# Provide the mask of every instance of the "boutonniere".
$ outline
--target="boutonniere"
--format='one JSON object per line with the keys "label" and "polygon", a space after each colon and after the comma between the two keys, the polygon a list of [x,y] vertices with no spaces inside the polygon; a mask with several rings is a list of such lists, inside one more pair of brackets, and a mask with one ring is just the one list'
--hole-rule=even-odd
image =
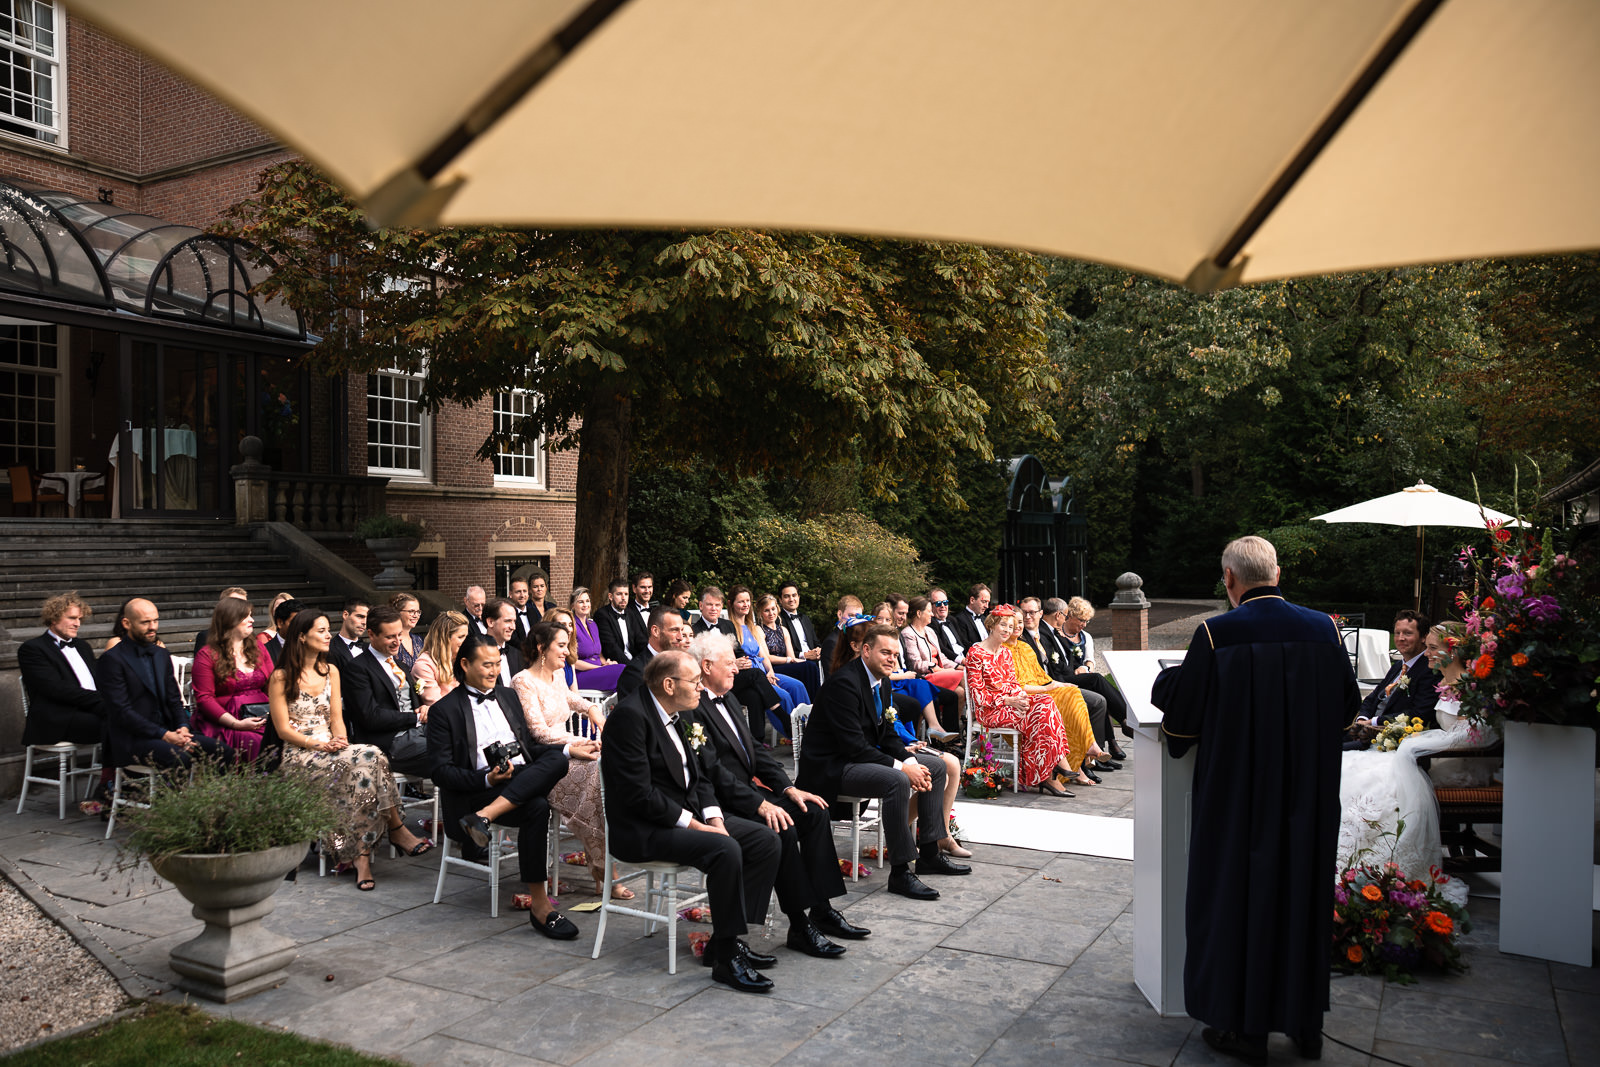
{"label": "boutonniere", "polygon": [[897,713],[892,705],[884,710],[882,722],[892,726],[897,720]]}
{"label": "boutonniere", "polygon": [[1402,672],[1396,683],[1398,688],[1403,691],[1409,689],[1412,679],[1408,672]]}
{"label": "boutonniere", "polygon": [[425,686],[423,681],[419,680],[415,680],[413,683],[414,690],[417,696],[421,697],[424,693]]}
{"label": "boutonniere", "polygon": [[1059,652],[1053,651],[1049,654],[1050,662],[1054,664],[1060,664],[1060,656]]}
{"label": "boutonniere", "polygon": [[687,732],[687,740],[691,749],[697,753],[702,749],[706,742],[706,735],[700,722],[696,721],[689,728]]}

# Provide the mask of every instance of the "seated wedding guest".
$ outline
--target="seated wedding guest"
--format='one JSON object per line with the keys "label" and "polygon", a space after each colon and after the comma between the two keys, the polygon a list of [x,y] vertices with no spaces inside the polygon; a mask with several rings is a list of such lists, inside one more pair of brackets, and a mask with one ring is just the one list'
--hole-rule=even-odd
{"label": "seated wedding guest", "polygon": [[937,637],[942,656],[959,668],[964,664],[965,648],[961,646],[961,640],[950,621],[950,604],[948,594],[943,590],[936,587],[930,590],[928,596],[932,610],[930,628]]}
{"label": "seated wedding guest", "polygon": [[[626,862],[664,861],[690,865],[703,872],[711,910],[712,935],[706,951],[711,955],[713,980],[742,992],[766,993],[773,985],[757,968],[776,964],[776,958],[753,952],[742,939],[751,926],[763,924],[779,864],[778,838],[765,824],[723,812],[715,800],[712,783],[704,771],[698,751],[705,746],[704,730],[693,730],[701,685],[699,668],[689,654],[671,649],[656,654],[644,668],[644,686],[619,701],[608,721],[601,764],[612,854]],[[665,609],[674,622],[683,622],[674,610]]]}
{"label": "seated wedding guest", "polygon": [[799,682],[804,690],[804,696],[800,703],[812,703],[821,684],[821,673],[813,657],[800,655],[794,645],[789,629],[780,622],[780,611],[777,599],[771,595],[763,595],[757,602],[756,607],[761,635],[765,648],[767,661],[775,672]]}
{"label": "seated wedding guest", "polygon": [[[749,660],[750,668],[761,672],[777,692],[781,707],[775,714],[768,717],[781,738],[789,735],[789,716],[795,707],[808,702],[808,697],[804,686],[796,679],[779,675],[768,663],[765,643],[753,613],[753,594],[746,586],[734,586],[729,592],[731,610],[729,620],[733,627],[733,639],[741,657]],[[758,714],[751,721],[752,733],[765,737],[765,728]]]}
{"label": "seated wedding guest", "polygon": [[732,637],[732,624],[721,615],[724,604],[724,595],[719,586],[709,585],[702,589],[698,602],[700,617],[693,622],[693,631],[695,635],[715,629]]}
{"label": "seated wedding guest", "polygon": [[631,584],[632,598],[629,609],[631,622],[637,627],[636,634],[641,633],[648,624],[650,609],[653,605],[654,582],[653,575],[647,571],[640,571],[633,576]]}
{"label": "seated wedding guest", "polygon": [[274,626],[274,633],[267,640],[264,646],[266,653],[275,665],[282,661],[284,646],[284,637],[295,616],[302,608],[301,602],[293,597],[277,602],[271,610]]}
{"label": "seated wedding guest", "polygon": [[892,593],[887,596],[886,600],[892,610],[891,624],[902,630],[909,620],[909,601],[904,597],[896,593]]}
{"label": "seated wedding guest", "polygon": [[1015,610],[1007,604],[990,611],[990,626],[987,638],[967,651],[968,690],[979,725],[1019,730],[1021,737],[1019,785],[1060,797],[1074,797],[1057,780],[1077,777],[1069,763],[1070,749],[1056,703],[1046,694],[1029,695],[1018,680],[1012,652],[1004,643],[1011,638],[1016,624]]}
{"label": "seated wedding guest", "polygon": [[[1066,670],[1064,680],[1077,685],[1086,693],[1096,693],[1106,701],[1108,719],[1121,725],[1124,735],[1131,738],[1134,732],[1127,724],[1128,704],[1121,692],[1101,671],[1095,654],[1093,638],[1085,628],[1096,612],[1091,603],[1082,597],[1073,597],[1069,602],[1054,597],[1045,601],[1041,636],[1045,642],[1054,642],[1063,653]],[[1127,758],[1117,743],[1114,736],[1109,736],[1106,745],[1114,761]]]}
{"label": "seated wedding guest", "polygon": [[327,653],[333,639],[327,616],[318,611],[303,611],[285,635],[285,663],[273,672],[268,688],[272,724],[284,745],[282,770],[304,772],[323,783],[335,808],[337,822],[321,841],[325,856],[355,866],[358,891],[372,891],[376,886],[371,867],[371,854],[381,832],[386,832],[393,846],[412,856],[428,850],[428,843],[404,826],[400,795],[385,757],[375,746],[350,743],[344,722],[339,669],[328,662]]}
{"label": "seated wedding guest", "polygon": [[688,605],[693,593],[693,587],[686,581],[680,578],[672,581],[667,588],[665,602],[670,606],[678,610],[686,622],[690,622],[692,618]]}
{"label": "seated wedding guest", "polygon": [[664,605],[657,605],[651,613],[648,625],[648,638],[618,678],[616,691],[619,698],[627,697],[644,685],[644,669],[654,657],[675,647],[689,628],[674,609]]}
{"label": "seated wedding guest", "polygon": [[603,657],[611,662],[625,664],[631,661],[635,653],[645,642],[647,635],[632,625],[628,601],[630,594],[627,580],[618,578],[610,582],[607,604],[599,609],[594,616],[600,635]]}
{"label": "seated wedding guest", "polygon": [[[940,757],[924,751],[910,752],[893,729],[889,677],[898,661],[900,643],[894,627],[867,622],[850,628],[836,656],[836,664],[811,710],[800,752],[798,786],[836,804],[840,794],[863,798],[878,797],[891,870],[887,885],[889,892],[921,900],[935,900],[940,895],[917,876],[927,874],[953,875],[970,873],[970,867],[949,862],[939,847],[949,834],[942,808],[947,766]],[[912,793],[916,793],[916,833],[911,832]]]}
{"label": "seated wedding guest", "polygon": [[[549,792],[548,801],[583,843],[597,894],[603,890],[605,843],[598,765],[594,760],[601,742],[572,733],[567,724],[574,713],[590,719],[598,732],[605,724],[596,706],[578,697],[560,679],[569,654],[570,636],[566,630],[548,618],[536,624],[524,645],[524,658],[529,665],[513,678],[512,687],[520,702],[526,726],[535,743],[566,746],[572,754],[567,773]],[[633,895],[625,886],[613,886],[613,898],[632,899]]]}
{"label": "seated wedding guest", "polygon": [[[577,659],[575,645],[576,632],[574,617],[565,609],[555,609],[545,613],[542,621],[549,621],[563,628],[567,633],[569,638],[567,663],[563,666],[560,681],[565,687],[575,694],[578,692],[576,663]],[[524,663],[527,663],[526,653],[523,649],[519,648]]]}
{"label": "seated wedding guest", "polygon": [[[781,714],[782,700],[777,689],[769,679],[765,668],[756,666],[742,650],[736,649],[736,673],[734,691],[739,700],[750,712],[753,733],[762,738],[766,737],[765,726],[759,719],[761,708],[775,716]],[[718,586],[708,585],[702,589],[699,599],[700,617],[693,622],[691,636],[714,630],[732,637],[734,633],[733,623],[723,616],[724,594]]]}
{"label": "seated wedding guest", "polygon": [[799,613],[801,599],[798,585],[792,581],[785,581],[780,585],[777,598],[781,608],[780,619],[790,637],[794,655],[805,660],[821,662],[821,649],[812,619]]}
{"label": "seated wedding guest", "polygon": [[172,656],[158,643],[159,613],[153,602],[142,598],[131,598],[121,612],[126,638],[99,658],[96,681],[105,704],[107,716],[106,744],[112,767],[143,763],[164,767],[189,767],[197,753],[231,762],[234,751],[222,741],[191,731],[172,666]]}
{"label": "seated wedding guest", "polygon": [[511,642],[519,649],[524,644],[533,624],[538,621],[541,613],[529,603],[531,594],[528,579],[518,577],[509,582],[507,598],[512,602],[515,613],[514,626]]}
{"label": "seated wedding guest", "polygon": [[50,597],[41,606],[41,617],[47,631],[22,643],[16,650],[21,679],[28,695],[29,707],[22,738],[23,745],[46,745],[59,743],[94,744],[102,739],[107,711],[94,674],[95,657],[89,642],[77,636],[82,622],[93,613],[88,603],[74,591]]}
{"label": "seated wedding guest", "polygon": [[[1003,645],[1011,653],[1013,674],[1027,696],[1044,695],[1050,698],[1058,711],[1070,752],[1066,762],[1069,770],[1068,781],[1087,786],[1098,785],[1101,780],[1090,765],[1091,760],[1109,760],[1109,754],[1099,747],[1083,693],[1076,686],[1055,681],[1042,668],[1030,647],[1017,638],[1022,626],[1015,618]],[[1104,704],[1102,700],[1100,707],[1103,716]]]}
{"label": "seated wedding guest", "polygon": [[932,625],[934,608],[928,597],[915,596],[908,603],[908,625],[901,630],[902,648],[906,665],[919,676],[935,686],[955,692],[958,696],[958,702],[965,702],[961,671],[954,661],[946,655]]}
{"label": "seated wedding guest", "polygon": [[[537,743],[531,735],[514,691],[498,686],[501,669],[499,649],[491,642],[473,638],[462,645],[455,658],[455,671],[462,684],[429,709],[428,748],[433,763],[430,776],[440,790],[445,830],[453,840],[467,840],[479,850],[486,849],[497,825],[516,826],[519,872],[531,898],[530,923],[536,932],[556,940],[576,940],[579,928],[558,912],[546,892],[549,794],[569,771],[569,761],[595,758],[591,744],[558,745]],[[491,764],[485,752],[492,744],[518,743],[522,752]]]}
{"label": "seated wedding guest", "polygon": [[732,693],[735,659],[731,640],[720,632],[696,636],[688,651],[701,668],[704,688],[697,713],[715,752],[713,783],[719,805],[728,813],[763,822],[779,836],[780,857],[775,888],[781,909],[790,922],[787,947],[822,959],[844,955],[844,948],[826,939],[826,933],[845,939],[864,939],[871,931],[851,923],[829,903],[847,894],[833,840],[827,802],[794,786],[784,768],[749,733],[744,712]]}
{"label": "seated wedding guest", "polygon": [[431,706],[458,684],[449,666],[470,631],[469,621],[461,612],[446,611],[434,620],[424,641],[424,649],[411,668],[411,674],[420,687],[421,704]]}
{"label": "seated wedding guest", "polygon": [[291,593],[285,592],[280,592],[273,597],[267,608],[267,626],[257,633],[257,638],[267,647],[270,656],[272,645],[276,643],[281,650],[280,630],[277,623],[276,611],[279,605],[294,598]]}
{"label": "seated wedding guest", "polygon": [[509,599],[497,597],[485,603],[483,616],[487,639],[495,645],[500,654],[501,675],[500,684],[509,687],[511,678],[523,669],[524,665],[521,654],[512,643],[515,626],[514,606]]}
{"label": "seated wedding guest", "polygon": [[[218,601],[232,598],[248,602],[248,593],[244,588],[236,587],[227,587],[220,591]],[[202,629],[196,634],[190,656],[197,656],[200,650],[205,646],[209,639],[209,633],[207,629]]]}
{"label": "seated wedding guest", "polygon": [[549,589],[548,576],[542,571],[536,570],[530,574],[528,579],[530,595],[529,602],[534,614],[533,622],[541,621],[548,612],[557,608],[557,604],[549,597]]}
{"label": "seated wedding guest", "polygon": [[858,597],[846,593],[837,601],[835,624],[823,639],[820,647],[821,651],[820,659],[825,675],[831,671],[836,655],[837,646],[844,622],[861,614],[864,608],[863,603]]}
{"label": "seated wedding guest", "polygon": [[[1112,739],[1107,699],[1088,685],[1079,684],[1079,679],[1071,673],[1067,654],[1042,622],[1043,606],[1041,598],[1029,596],[1019,602],[1021,623],[1015,639],[1029,648],[1045,680],[1038,684],[1076,687],[1084,704],[1092,730],[1092,740],[1102,750],[1109,751]],[[1109,757],[1104,760],[1086,760],[1082,769],[1085,775],[1096,784],[1099,780],[1095,772],[1101,770],[1120,770],[1122,765]],[[1070,743],[1079,751],[1071,723],[1066,723]],[[1019,677],[1026,668],[1019,662]]]}
{"label": "seated wedding guest", "polygon": [[462,610],[473,633],[479,636],[486,636],[483,612],[486,600],[486,590],[480,585],[471,585],[465,591],[462,602]]}
{"label": "seated wedding guest", "polygon": [[576,659],[573,665],[578,673],[580,688],[609,692],[615,692],[617,680],[626,665],[609,659],[605,656],[598,625],[591,616],[592,602],[589,590],[581,585],[573,589],[569,605],[573,618]]}
{"label": "seated wedding guest", "polygon": [[365,636],[370,605],[364,597],[358,595],[347,597],[343,606],[339,631],[332,637],[327,659],[331,665],[342,668],[365,649]]}
{"label": "seated wedding guest", "polygon": [[353,658],[340,674],[343,715],[351,743],[374,745],[384,754],[394,772],[411,776],[426,777],[431,765],[424,745],[405,744],[397,751],[397,735],[426,723],[427,713],[413,676],[398,662],[402,625],[400,613],[388,605],[371,608],[368,618],[368,649]]}
{"label": "seated wedding guest", "polygon": [[400,640],[395,656],[396,661],[406,670],[410,670],[423,650],[425,634],[418,629],[421,615],[420,603],[414,595],[402,592],[392,596],[388,605],[399,613],[401,620]]}
{"label": "seated wedding guest", "polygon": [[[890,677],[894,693],[909,698],[915,709],[915,716],[926,724],[930,737],[942,743],[957,739],[958,735],[942,725],[940,718],[941,712],[954,723],[958,717],[958,710],[953,693],[939,689],[919,677],[897,652],[896,666]],[[877,605],[874,611],[875,621],[884,625],[894,626],[898,636],[900,629],[893,621],[895,610],[889,600]],[[915,726],[911,723],[902,723],[900,728],[912,741],[916,740]]]}
{"label": "seated wedding guest", "polygon": [[219,601],[208,625],[208,642],[194,658],[192,669],[194,702],[190,725],[198,733],[214,738],[235,749],[241,759],[254,760],[261,752],[266,725],[267,686],[274,664],[254,635],[253,608],[248,602],[230,597]]}
{"label": "seated wedding guest", "polygon": [[[1435,710],[1439,675],[1428,664],[1425,652],[1425,636],[1431,625],[1427,617],[1408,608],[1396,613],[1393,628],[1395,649],[1391,666],[1380,684],[1363,700],[1355,722],[1378,725],[1397,718],[1406,721],[1419,716],[1428,730],[1439,727]],[[1347,750],[1359,750],[1368,747],[1368,741],[1349,740],[1343,744]]]}
{"label": "seated wedding guest", "polygon": [[979,583],[970,587],[967,607],[950,615],[950,625],[957,636],[961,651],[964,655],[972,645],[986,639],[987,633],[984,620],[988,612],[991,599],[990,591],[986,585]]}

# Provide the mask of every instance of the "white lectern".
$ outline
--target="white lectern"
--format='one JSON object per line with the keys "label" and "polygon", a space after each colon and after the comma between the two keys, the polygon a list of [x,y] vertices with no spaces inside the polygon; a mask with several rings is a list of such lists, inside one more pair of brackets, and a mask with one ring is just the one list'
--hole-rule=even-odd
{"label": "white lectern", "polygon": [[1193,749],[1180,760],[1168,757],[1160,729],[1162,712],[1150,704],[1151,690],[1162,661],[1180,662],[1186,654],[1181,650],[1157,651],[1108,651],[1100,655],[1130,706],[1129,725],[1134,728],[1135,798],[1134,854],[1134,982],[1162,1017],[1184,1017],[1183,970],[1186,950],[1185,907],[1191,789],[1195,763]]}

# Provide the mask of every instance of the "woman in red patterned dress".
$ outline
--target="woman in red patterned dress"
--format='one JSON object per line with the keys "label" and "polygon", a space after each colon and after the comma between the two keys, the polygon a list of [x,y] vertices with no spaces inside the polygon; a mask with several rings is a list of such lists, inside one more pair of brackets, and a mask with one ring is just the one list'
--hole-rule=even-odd
{"label": "woman in red patterned dress", "polygon": [[1047,694],[1028,695],[1018,681],[1011,653],[1003,644],[1014,634],[1017,624],[1015,609],[1006,604],[992,609],[986,621],[988,637],[968,651],[966,659],[967,679],[978,722],[983,726],[1016,729],[1021,733],[1020,784],[1054,796],[1074,797],[1057,779],[1071,775],[1067,762],[1070,750],[1055,703]]}

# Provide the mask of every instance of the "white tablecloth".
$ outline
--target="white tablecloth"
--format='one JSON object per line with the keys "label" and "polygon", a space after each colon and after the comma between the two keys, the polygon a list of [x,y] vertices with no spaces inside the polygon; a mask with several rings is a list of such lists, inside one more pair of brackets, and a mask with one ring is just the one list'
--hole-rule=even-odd
{"label": "white tablecloth", "polygon": [[91,481],[103,485],[104,477],[102,473],[91,471],[64,471],[45,474],[41,475],[41,489],[53,488],[50,483],[59,483],[66,498],[67,507],[71,510],[75,510],[81,502],[83,491]]}
{"label": "white tablecloth", "polygon": [[1356,673],[1358,679],[1381,679],[1387,672],[1390,666],[1390,634],[1387,630],[1363,628],[1358,631],[1359,646]]}
{"label": "white tablecloth", "polygon": [[[197,457],[197,436],[193,430],[182,428],[169,428],[164,431],[163,452],[164,457],[184,456]],[[131,431],[135,456],[146,457],[147,464],[153,471],[155,459],[153,451],[149,446],[154,429],[136,428]],[[121,436],[119,432],[112,440],[109,457],[114,464],[119,451]]]}

